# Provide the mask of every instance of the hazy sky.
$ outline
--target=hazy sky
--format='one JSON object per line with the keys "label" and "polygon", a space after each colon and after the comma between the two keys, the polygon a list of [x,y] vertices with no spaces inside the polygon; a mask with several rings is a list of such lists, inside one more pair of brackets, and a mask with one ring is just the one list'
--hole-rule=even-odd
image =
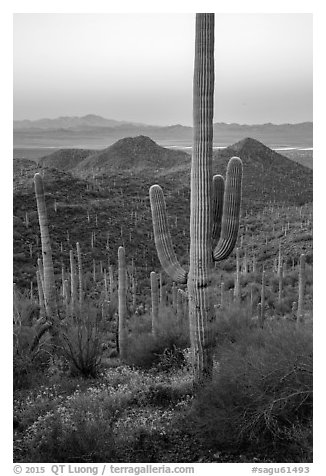
{"label": "hazy sky", "polygon": [[[14,119],[35,119],[68,115],[98,114],[108,118],[166,125],[178,123],[192,125],[192,87],[194,44],[194,14],[40,14],[14,14]],[[215,14],[215,122],[264,123],[302,122],[312,120],[312,14]]]}

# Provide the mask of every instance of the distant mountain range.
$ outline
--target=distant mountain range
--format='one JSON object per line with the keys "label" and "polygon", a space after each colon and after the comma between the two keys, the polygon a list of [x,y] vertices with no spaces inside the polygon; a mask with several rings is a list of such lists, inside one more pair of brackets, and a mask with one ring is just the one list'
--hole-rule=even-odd
{"label": "distant mountain range", "polygon": [[81,117],[73,116],[64,116],[52,119],[46,118],[32,121],[32,120],[13,121],[14,130],[35,129],[48,130],[65,129],[82,130],[86,128],[109,127],[117,127],[125,125],[138,126],[142,126],[145,124],[125,121],[119,121],[111,119],[107,119],[97,115],[89,114]]}
{"label": "distant mountain range", "polygon": [[[108,119],[92,114],[81,117],[60,117],[56,119],[49,119],[14,121],[14,147],[66,147],[99,148],[107,146],[124,137],[133,137],[141,135],[149,136],[161,145],[174,145],[179,146],[192,144],[192,127],[184,126],[179,124],[167,126],[159,126]],[[256,125],[216,123],[214,125],[214,145],[226,146],[247,137],[251,137],[264,143],[271,147],[283,146],[302,147],[312,147],[313,141],[313,126],[312,121],[294,124],[282,124],[278,125],[270,123]]]}

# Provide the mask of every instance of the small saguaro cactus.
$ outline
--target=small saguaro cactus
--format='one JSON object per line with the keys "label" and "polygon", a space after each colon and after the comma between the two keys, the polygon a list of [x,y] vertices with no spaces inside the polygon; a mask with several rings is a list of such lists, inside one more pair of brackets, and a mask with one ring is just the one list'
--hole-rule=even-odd
{"label": "small saguaro cactus", "polygon": [[152,333],[154,337],[157,337],[159,333],[159,298],[158,281],[158,277],[154,270],[150,273],[151,293],[151,306],[152,328]]}
{"label": "small saguaro cactus", "polygon": [[52,324],[58,322],[58,312],[56,296],[56,292],[54,272],[52,257],[52,251],[48,226],[48,221],[44,190],[43,180],[40,173],[36,173],[34,176],[35,194],[36,197],[38,214],[41,236],[43,271],[43,288],[46,313],[47,317]]}
{"label": "small saguaro cactus", "polygon": [[301,254],[300,258],[299,267],[298,288],[299,286],[298,293],[297,318],[297,325],[299,325],[303,322],[304,318],[304,314],[303,307],[304,300],[305,278],[305,255]]}
{"label": "small saguaro cactus", "polygon": [[220,289],[220,307],[222,310],[225,306],[225,286],[224,282],[221,282]]}
{"label": "small saguaro cactus", "polygon": [[125,253],[125,249],[122,245],[118,249],[118,321],[118,334],[119,350],[120,358],[123,359],[126,357],[127,349],[127,330],[126,325],[127,305],[126,298],[127,294],[126,279],[126,270]]}
{"label": "small saguaro cactus", "polygon": [[196,15],[196,29],[193,97],[193,117],[194,121],[191,171],[190,230],[190,260],[188,272],[180,265],[174,251],[169,230],[163,191],[159,185],[153,185],[150,189],[150,197],[155,244],[160,262],[163,268],[176,283],[187,284],[189,304],[189,319],[193,364],[193,377],[195,388],[204,381],[211,378],[213,365],[213,357],[212,353],[213,337],[211,325],[215,319],[212,278],[214,270],[214,262],[226,259],[234,248],[238,236],[241,196],[242,172],[242,161],[235,156],[228,163],[225,185],[222,176],[218,175],[213,178],[212,161],[214,74],[214,14],[201,13]]}
{"label": "small saguaro cactus", "polygon": [[281,264],[278,277],[279,283],[278,300],[278,302],[279,306],[282,302],[283,294],[283,263],[281,263]]}
{"label": "small saguaro cactus", "polygon": [[79,242],[77,242],[76,245],[77,254],[78,270],[79,290],[79,304],[81,308],[83,301],[83,276],[82,263],[81,248]]}
{"label": "small saguaro cactus", "polygon": [[77,279],[76,266],[73,251],[74,250],[70,250],[70,267],[71,297],[71,313],[74,314],[76,310],[77,294]]}
{"label": "small saguaro cactus", "polygon": [[236,251],[236,268],[235,279],[234,292],[234,296],[235,300],[238,305],[240,304],[241,291],[240,286],[240,265],[239,248],[237,248]]}
{"label": "small saguaro cactus", "polygon": [[263,269],[262,273],[261,292],[261,300],[260,302],[258,316],[260,324],[263,328],[265,317],[265,289],[266,273],[264,269]]}

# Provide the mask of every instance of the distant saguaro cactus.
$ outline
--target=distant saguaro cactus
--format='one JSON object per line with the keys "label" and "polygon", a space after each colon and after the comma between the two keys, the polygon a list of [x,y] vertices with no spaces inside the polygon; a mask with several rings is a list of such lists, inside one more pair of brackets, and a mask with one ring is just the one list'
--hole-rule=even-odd
{"label": "distant saguaro cactus", "polygon": [[126,298],[127,294],[126,281],[126,270],[125,253],[125,249],[122,245],[118,249],[118,320],[119,318],[118,327],[118,331],[119,351],[121,359],[125,359],[127,351],[127,330],[126,325],[127,305]]}
{"label": "distant saguaro cactus", "polygon": [[212,166],[213,112],[214,80],[214,14],[200,13],[196,15],[196,30],[193,98],[193,116],[194,120],[191,174],[190,233],[190,263],[188,272],[180,265],[174,251],[169,230],[163,191],[159,185],[153,185],[150,189],[150,196],[154,235],[158,256],[163,268],[175,282],[188,284],[190,335],[193,360],[193,373],[194,385],[198,386],[204,381],[211,378],[213,365],[212,352],[213,338],[211,326],[215,318],[213,302],[214,289],[212,283],[212,276],[214,269],[214,261],[220,261],[227,258],[234,248],[238,236],[241,196],[242,172],[242,161],[235,156],[228,163],[225,187],[223,177],[216,175],[213,179]]}
{"label": "distant saguaro cactus", "polygon": [[43,283],[44,301],[47,317],[53,325],[58,321],[58,313],[56,296],[56,292],[54,272],[52,257],[52,251],[48,226],[48,221],[44,190],[43,179],[39,172],[34,175],[35,195],[36,197],[38,214],[41,236],[42,251],[43,271]]}
{"label": "distant saguaro cactus", "polygon": [[298,294],[297,319],[297,324],[299,325],[303,322],[304,318],[303,306],[304,300],[305,278],[305,255],[301,253],[299,265],[299,270],[298,287],[299,285]]}
{"label": "distant saguaro cactus", "polygon": [[154,337],[157,337],[159,333],[159,300],[158,281],[158,277],[154,270],[150,273],[151,293],[151,305],[152,327],[152,333]]}
{"label": "distant saguaro cactus", "polygon": [[261,292],[261,299],[259,309],[259,314],[258,316],[260,324],[263,328],[265,317],[265,289],[266,273],[264,269],[262,273]]}
{"label": "distant saguaro cactus", "polygon": [[279,306],[282,302],[283,294],[283,263],[281,263],[278,277],[279,281],[279,287],[278,298],[278,302]]}
{"label": "distant saguaro cactus", "polygon": [[79,304],[81,308],[83,301],[83,274],[82,265],[81,248],[79,242],[77,242],[76,245],[77,254],[78,270],[79,290]]}
{"label": "distant saguaro cactus", "polygon": [[70,273],[71,293],[71,313],[74,314],[76,310],[77,294],[77,279],[76,266],[73,251],[74,250],[70,250]]}
{"label": "distant saguaro cactus", "polygon": [[237,248],[236,251],[236,268],[235,279],[234,292],[234,296],[235,300],[238,305],[240,304],[240,298],[241,294],[240,283],[240,263],[239,248]]}

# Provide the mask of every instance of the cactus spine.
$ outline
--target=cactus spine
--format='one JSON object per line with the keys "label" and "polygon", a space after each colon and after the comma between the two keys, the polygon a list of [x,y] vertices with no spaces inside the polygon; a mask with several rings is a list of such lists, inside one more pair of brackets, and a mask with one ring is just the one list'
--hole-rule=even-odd
{"label": "cactus spine", "polygon": [[127,293],[126,282],[126,271],[125,254],[125,250],[123,246],[118,247],[118,320],[119,318],[118,327],[118,337],[120,358],[123,359],[126,357],[127,341],[126,316],[127,314],[126,291]]}
{"label": "cactus spine", "polygon": [[53,323],[58,321],[58,316],[54,271],[52,257],[52,252],[48,224],[48,220],[46,207],[43,181],[42,176],[37,172],[34,177],[35,193],[36,198],[41,237],[43,265],[43,287],[45,306],[47,318]]}
{"label": "cactus spine", "polygon": [[221,261],[229,256],[235,245],[238,233],[241,197],[242,163],[239,158],[233,157],[228,164],[225,187],[223,178],[217,175],[213,180],[212,163],[214,74],[214,14],[196,14],[196,29],[193,95],[193,147],[191,171],[190,260],[188,273],[180,266],[174,251],[168,226],[163,191],[157,184],[150,187],[150,194],[154,235],[158,256],[163,268],[176,283],[187,283],[188,288],[190,333],[193,361],[193,375],[194,385],[197,386],[207,379],[211,378],[213,362],[212,355],[212,333],[210,328],[215,316],[213,302],[212,274],[214,269],[214,261]]}
{"label": "cactus spine", "polygon": [[152,333],[154,337],[157,337],[159,333],[159,298],[158,283],[158,279],[157,275],[153,270],[150,274],[151,292],[151,305],[152,327]]}

